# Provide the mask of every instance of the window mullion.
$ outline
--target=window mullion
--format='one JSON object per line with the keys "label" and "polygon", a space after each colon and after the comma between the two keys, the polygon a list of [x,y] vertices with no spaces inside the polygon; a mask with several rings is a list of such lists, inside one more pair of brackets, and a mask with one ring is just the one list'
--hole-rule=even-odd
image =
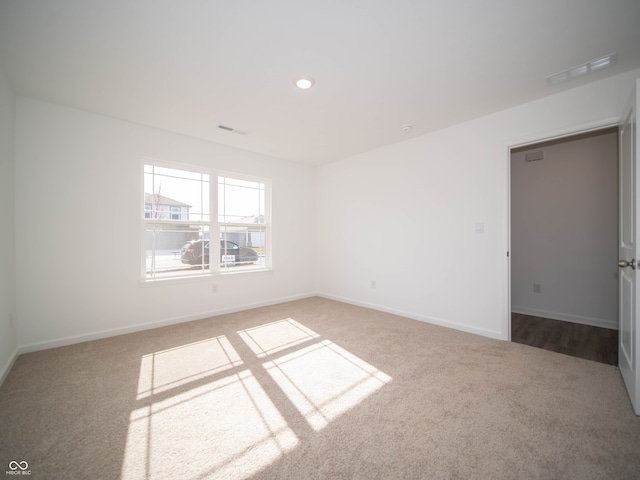
{"label": "window mullion", "polygon": [[220,274],[220,225],[218,219],[218,176],[212,175],[210,178],[209,186],[210,206],[210,249],[210,272],[216,274]]}
{"label": "window mullion", "polygon": [[264,224],[263,226],[265,230],[265,267],[270,269],[273,267],[272,262],[272,235],[271,202],[271,182],[266,182],[263,184],[264,188]]}
{"label": "window mullion", "polygon": [[195,220],[191,221],[187,220],[165,220],[157,219],[159,220],[154,219],[150,220],[151,219],[145,219],[145,225],[153,225],[151,224],[159,225],[176,225],[189,226],[193,225],[202,226],[210,226],[211,222],[205,221]]}

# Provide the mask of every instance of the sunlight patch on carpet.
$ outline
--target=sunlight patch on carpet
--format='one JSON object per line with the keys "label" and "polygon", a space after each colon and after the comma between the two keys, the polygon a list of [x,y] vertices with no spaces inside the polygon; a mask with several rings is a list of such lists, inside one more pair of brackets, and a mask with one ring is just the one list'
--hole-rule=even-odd
{"label": "sunlight patch on carpet", "polygon": [[130,416],[121,478],[126,480],[155,478],[248,479],[297,447],[307,431],[319,431],[391,381],[391,377],[290,317],[282,320],[151,353],[141,357],[137,396]]}
{"label": "sunlight patch on carpet", "polygon": [[306,342],[311,341],[319,337],[319,335],[293,319],[289,318],[249,329],[239,331],[238,334],[259,358],[263,358],[270,355]]}
{"label": "sunlight patch on carpet", "polygon": [[217,373],[242,365],[242,360],[225,336],[216,337],[149,354],[142,357],[138,386],[138,400],[169,390],[177,388],[185,384],[200,380]]}
{"label": "sunlight patch on carpet", "polygon": [[265,363],[264,367],[315,431],[319,431],[340,415],[353,408],[369,396],[391,381],[391,377],[330,341],[326,340]]}
{"label": "sunlight patch on carpet", "polygon": [[234,374],[191,388],[165,395],[159,394],[157,400],[134,410],[131,414],[122,473],[122,479],[175,478],[223,478],[246,479],[298,445],[298,439],[260,384],[248,369]]}

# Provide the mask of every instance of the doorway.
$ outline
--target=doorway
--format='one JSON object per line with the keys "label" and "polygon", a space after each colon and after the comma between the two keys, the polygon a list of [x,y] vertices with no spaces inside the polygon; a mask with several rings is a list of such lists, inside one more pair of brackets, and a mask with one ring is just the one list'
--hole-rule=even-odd
{"label": "doorway", "polygon": [[618,294],[617,274],[618,220],[618,128],[610,127],[512,148],[510,152],[511,219],[511,341],[606,363],[617,364]]}

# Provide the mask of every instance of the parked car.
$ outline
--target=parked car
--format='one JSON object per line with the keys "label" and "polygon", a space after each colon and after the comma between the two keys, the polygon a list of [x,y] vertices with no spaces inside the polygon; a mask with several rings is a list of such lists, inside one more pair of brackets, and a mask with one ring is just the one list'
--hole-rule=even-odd
{"label": "parked car", "polygon": [[[253,263],[258,260],[258,252],[252,248],[240,246],[232,241],[220,240],[220,264],[244,264]],[[185,243],[181,250],[181,259],[182,263],[192,265],[209,265],[209,254],[210,240],[193,240]],[[232,255],[233,261],[230,260]]]}

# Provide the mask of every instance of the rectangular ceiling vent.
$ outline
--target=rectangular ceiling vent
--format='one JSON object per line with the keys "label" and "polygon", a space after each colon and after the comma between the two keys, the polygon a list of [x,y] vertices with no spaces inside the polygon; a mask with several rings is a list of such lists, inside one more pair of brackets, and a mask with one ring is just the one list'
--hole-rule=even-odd
{"label": "rectangular ceiling vent", "polygon": [[542,151],[537,151],[535,152],[527,153],[525,157],[525,162],[529,163],[530,162],[534,162],[539,161],[544,159],[544,152]]}
{"label": "rectangular ceiling vent", "polygon": [[554,86],[560,83],[574,79],[597,71],[614,65],[617,60],[617,55],[615,52],[591,61],[546,77],[547,85],[550,86]]}
{"label": "rectangular ceiling vent", "polygon": [[228,126],[222,125],[218,125],[218,128],[223,130],[238,134],[242,135],[246,135],[248,133]]}

